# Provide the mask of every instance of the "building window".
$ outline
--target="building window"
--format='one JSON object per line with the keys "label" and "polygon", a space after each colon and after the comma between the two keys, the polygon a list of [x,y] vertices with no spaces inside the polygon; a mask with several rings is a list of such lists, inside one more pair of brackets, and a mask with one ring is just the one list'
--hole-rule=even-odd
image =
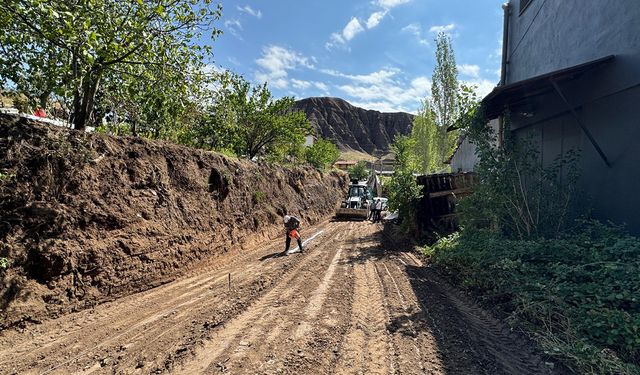
{"label": "building window", "polygon": [[522,14],[530,4],[533,0],[520,0],[519,11],[520,14]]}

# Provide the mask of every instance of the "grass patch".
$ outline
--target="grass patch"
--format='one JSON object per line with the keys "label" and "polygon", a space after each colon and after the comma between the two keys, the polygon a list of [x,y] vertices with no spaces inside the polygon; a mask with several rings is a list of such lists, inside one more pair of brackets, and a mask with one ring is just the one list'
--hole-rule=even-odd
{"label": "grass patch", "polygon": [[264,192],[260,191],[255,191],[252,195],[252,201],[256,204],[258,204],[262,202],[266,198],[266,194]]}
{"label": "grass patch", "polygon": [[576,372],[586,374],[640,374],[640,239],[629,235],[617,228],[591,222],[583,225],[580,229],[555,239],[509,240],[488,231],[465,231],[443,238],[435,244],[424,249],[426,255],[459,286],[470,291],[483,302],[505,315],[511,324],[522,327],[538,341],[548,354],[561,360]]}

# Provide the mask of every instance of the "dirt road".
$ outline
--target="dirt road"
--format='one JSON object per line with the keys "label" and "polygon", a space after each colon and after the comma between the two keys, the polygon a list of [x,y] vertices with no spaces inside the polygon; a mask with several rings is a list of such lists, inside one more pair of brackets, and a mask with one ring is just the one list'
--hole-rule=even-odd
{"label": "dirt road", "polygon": [[251,250],[233,252],[175,282],[38,325],[29,326],[22,332],[10,330],[0,334],[0,374],[147,374],[151,373],[204,374],[226,373],[237,374],[523,374],[549,373],[542,360],[531,353],[530,348],[484,312],[465,300],[440,281],[414,255],[395,249],[383,249],[381,243],[381,226],[368,223],[327,222],[304,230],[306,238],[318,234],[308,245],[306,253],[279,257],[283,240],[277,239]]}

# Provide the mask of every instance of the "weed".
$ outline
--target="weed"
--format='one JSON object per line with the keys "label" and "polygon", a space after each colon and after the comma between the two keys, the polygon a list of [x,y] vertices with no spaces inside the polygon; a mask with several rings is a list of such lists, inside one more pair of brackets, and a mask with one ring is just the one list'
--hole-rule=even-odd
{"label": "weed", "polygon": [[5,183],[13,180],[14,178],[15,180],[16,174],[14,173],[6,173],[0,172],[0,183]]}
{"label": "weed", "polygon": [[252,199],[255,204],[259,204],[261,202],[265,200],[266,195],[264,192],[260,191],[255,191],[252,196]]}

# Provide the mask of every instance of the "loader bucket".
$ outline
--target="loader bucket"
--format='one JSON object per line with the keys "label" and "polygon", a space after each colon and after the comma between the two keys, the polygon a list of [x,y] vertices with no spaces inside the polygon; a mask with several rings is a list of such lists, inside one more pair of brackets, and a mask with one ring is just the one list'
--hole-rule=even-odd
{"label": "loader bucket", "polygon": [[336,213],[336,218],[344,220],[367,220],[368,216],[368,209],[343,208],[339,208]]}

